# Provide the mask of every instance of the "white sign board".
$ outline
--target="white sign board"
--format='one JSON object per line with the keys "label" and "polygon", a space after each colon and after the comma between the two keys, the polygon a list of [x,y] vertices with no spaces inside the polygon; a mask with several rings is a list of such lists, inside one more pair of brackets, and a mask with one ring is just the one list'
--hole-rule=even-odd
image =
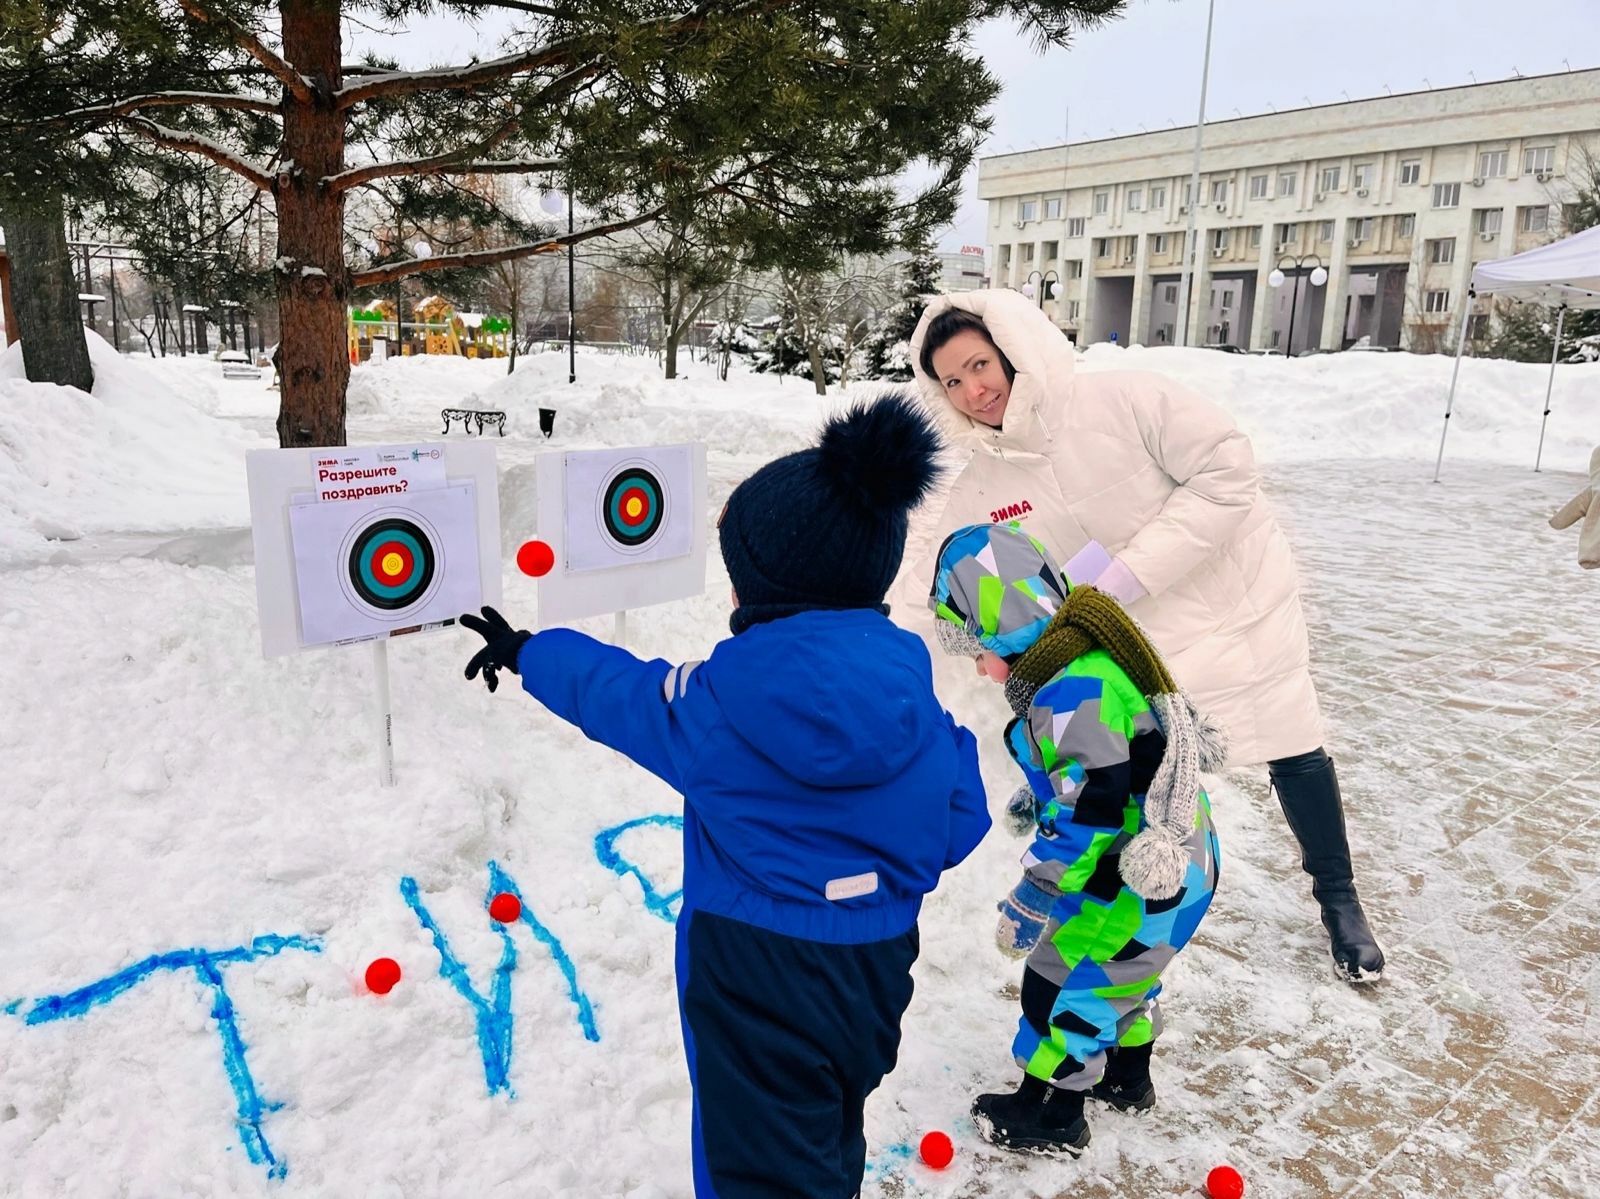
{"label": "white sign board", "polygon": [[493,445],[473,443],[252,451],[246,456],[263,655],[272,658],[316,646],[382,638],[435,626],[486,604],[499,605],[501,590],[498,484]]}
{"label": "white sign board", "polygon": [[537,536],[554,550],[555,568],[539,581],[538,625],[542,628],[703,594],[708,537],[706,460],[704,444],[540,454],[537,459]]}

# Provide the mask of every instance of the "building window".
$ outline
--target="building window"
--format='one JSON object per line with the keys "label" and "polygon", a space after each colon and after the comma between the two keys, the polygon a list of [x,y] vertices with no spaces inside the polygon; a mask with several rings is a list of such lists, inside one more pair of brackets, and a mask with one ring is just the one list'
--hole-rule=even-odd
{"label": "building window", "polygon": [[1103,258],[1108,256],[1110,252],[1109,247],[1109,239],[1103,238],[1096,238],[1094,244],[1096,258]]}
{"label": "building window", "polygon": [[1231,310],[1234,305],[1235,289],[1230,287],[1222,290],[1221,297],[1221,307],[1224,311]]}
{"label": "building window", "polygon": [[1030,222],[1037,219],[1037,201],[1029,200],[1019,202],[1019,220],[1026,222]]}
{"label": "building window", "polygon": [[1085,218],[1081,217],[1069,218],[1068,225],[1068,238],[1076,238],[1084,236],[1085,230]]}
{"label": "building window", "polygon": [[1032,264],[1034,261],[1035,247],[1033,243],[1024,243],[1021,247],[1021,262],[1024,264]]}
{"label": "building window", "polygon": [[1211,182],[1210,194],[1212,203],[1223,203],[1227,202],[1228,180],[1216,180]]}
{"label": "building window", "polygon": [[1081,260],[1073,260],[1066,263],[1068,279],[1078,279],[1082,277],[1083,273],[1083,264]]}
{"label": "building window", "polygon": [[1480,153],[1477,176],[1484,179],[1504,177],[1507,173],[1508,159],[1508,151],[1501,150]]}
{"label": "building window", "polygon": [[1459,206],[1460,192],[1460,183],[1441,183],[1433,185],[1432,198],[1432,207],[1436,209],[1453,209]]}
{"label": "building window", "polygon": [[1529,147],[1524,151],[1523,162],[1523,171],[1524,175],[1545,174],[1553,174],[1554,170],[1555,150],[1554,146]]}
{"label": "building window", "polygon": [[1175,327],[1174,323],[1168,322],[1160,324],[1156,334],[1158,343],[1166,344],[1170,344],[1173,340],[1175,336]]}
{"label": "building window", "polygon": [[1502,228],[1503,212],[1500,208],[1478,210],[1476,214],[1476,228],[1478,233],[1488,235],[1492,237],[1499,234]]}
{"label": "building window", "polygon": [[1062,202],[1060,198],[1045,199],[1044,206],[1044,215],[1046,220],[1060,220],[1061,214]]}
{"label": "building window", "polygon": [[1425,302],[1425,311],[1430,314],[1441,314],[1449,312],[1450,304],[1450,293],[1446,290],[1431,290],[1426,293]]}
{"label": "building window", "polygon": [[1252,249],[1260,247],[1262,242],[1262,229],[1259,225],[1250,228],[1249,239],[1249,245]]}
{"label": "building window", "polygon": [[1152,241],[1152,254],[1165,255],[1168,251],[1168,239],[1167,234],[1154,234]]}
{"label": "building window", "polygon": [[1055,241],[1048,241],[1043,244],[1043,260],[1047,262],[1055,261],[1059,256],[1059,243]]}
{"label": "building window", "polygon": [[1097,216],[1106,214],[1109,209],[1110,194],[1107,190],[1094,192],[1092,212]]}
{"label": "building window", "polygon": [[1331,220],[1327,220],[1319,222],[1317,238],[1320,243],[1330,243],[1334,240],[1335,234],[1335,222]]}
{"label": "building window", "polygon": [[1400,167],[1399,184],[1404,185],[1414,185],[1420,182],[1422,163],[1420,159],[1401,160]]}
{"label": "building window", "polygon": [[1475,313],[1468,316],[1466,332],[1467,340],[1474,342],[1482,340],[1490,334],[1490,317],[1488,313]]}
{"label": "building window", "polygon": [[1426,244],[1429,261],[1434,264],[1449,264],[1455,260],[1456,238],[1445,238],[1441,239],[1429,240]]}
{"label": "building window", "polygon": [[1176,304],[1178,300],[1179,285],[1175,284],[1167,284],[1163,286],[1163,302],[1169,304]]}
{"label": "building window", "polygon": [[1298,242],[1300,234],[1298,223],[1291,223],[1278,226],[1278,239],[1277,244],[1282,247]]}
{"label": "building window", "polygon": [[1416,214],[1401,214],[1397,220],[1397,236],[1403,239],[1410,239],[1415,235]]}
{"label": "building window", "polygon": [[1127,210],[1131,212],[1137,212],[1142,210],[1143,200],[1143,193],[1142,188],[1133,188],[1128,190],[1126,194],[1127,202]]}
{"label": "building window", "polygon": [[1230,243],[1230,231],[1226,229],[1218,229],[1213,231],[1212,238],[1212,248],[1214,252],[1219,254],[1227,251]]}
{"label": "building window", "polygon": [[1270,176],[1263,174],[1252,176],[1250,180],[1250,199],[1263,199],[1269,197],[1270,181]]}
{"label": "building window", "polygon": [[1372,240],[1375,220],[1369,217],[1352,221],[1350,226],[1352,239],[1359,243],[1365,243]]}
{"label": "building window", "polygon": [[1358,190],[1370,188],[1371,184],[1372,164],[1362,163],[1354,166],[1352,170],[1352,186]]}
{"label": "building window", "polygon": [[1186,207],[1192,203],[1193,195],[1193,183],[1184,183],[1183,204]]}
{"label": "building window", "polygon": [[1165,186],[1151,186],[1150,205],[1152,210],[1164,210],[1167,203],[1167,190]]}
{"label": "building window", "polygon": [[1278,196],[1283,197],[1291,197],[1296,194],[1297,182],[1297,174],[1293,172],[1283,172],[1278,175]]}
{"label": "building window", "polygon": [[1008,244],[1000,246],[1000,266],[1004,269],[1008,269],[1011,263],[1012,253],[1012,247]]}
{"label": "building window", "polygon": [[1324,193],[1339,191],[1342,170],[1340,166],[1324,167],[1320,175],[1318,191]]}
{"label": "building window", "polygon": [[1075,320],[1079,319],[1080,311],[1080,301],[1076,300],[1072,300],[1068,302],[1068,320]]}
{"label": "building window", "polygon": [[1519,209],[1519,226],[1522,232],[1529,233],[1545,232],[1548,228],[1549,220],[1549,208],[1545,206],[1532,206]]}

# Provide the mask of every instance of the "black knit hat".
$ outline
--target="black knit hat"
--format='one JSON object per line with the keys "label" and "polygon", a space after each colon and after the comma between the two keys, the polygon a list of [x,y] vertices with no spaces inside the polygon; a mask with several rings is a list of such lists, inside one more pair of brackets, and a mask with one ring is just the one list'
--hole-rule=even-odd
{"label": "black knit hat", "polygon": [[901,564],[910,512],[931,489],[938,473],[939,436],[923,409],[907,395],[891,394],[871,403],[858,403],[826,422],[817,446],[789,454],[764,466],[735,489],[719,523],[720,546],[739,605],[729,622],[735,634],[757,623],[816,609],[886,608],[884,598]]}

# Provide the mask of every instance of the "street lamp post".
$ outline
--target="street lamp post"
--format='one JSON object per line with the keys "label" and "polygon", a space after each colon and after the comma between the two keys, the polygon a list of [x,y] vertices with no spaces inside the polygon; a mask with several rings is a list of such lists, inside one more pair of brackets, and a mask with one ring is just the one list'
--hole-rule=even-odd
{"label": "street lamp post", "polygon": [[[1021,293],[1030,298],[1035,298],[1040,310],[1045,300],[1058,298],[1060,278],[1055,270],[1044,272],[1035,270],[1030,273],[1020,289]],[[1040,286],[1035,288],[1034,279],[1039,279]]]}
{"label": "street lamp post", "polygon": [[1284,269],[1286,263],[1293,272],[1294,290],[1291,295],[1291,311],[1285,357],[1292,357],[1293,339],[1296,319],[1300,276],[1307,262],[1315,260],[1316,266],[1310,270],[1309,280],[1312,287],[1323,287],[1328,279],[1328,273],[1319,255],[1313,253],[1301,255],[1280,255],[1277,265],[1269,276],[1269,283],[1274,289],[1281,287],[1287,279]]}

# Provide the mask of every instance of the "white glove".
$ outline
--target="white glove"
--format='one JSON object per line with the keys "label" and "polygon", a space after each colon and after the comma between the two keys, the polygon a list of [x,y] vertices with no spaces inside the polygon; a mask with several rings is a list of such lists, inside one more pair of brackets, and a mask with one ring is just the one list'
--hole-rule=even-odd
{"label": "white glove", "polygon": [[1550,520],[1551,528],[1565,529],[1582,519],[1579,535],[1578,558],[1580,566],[1589,569],[1600,568],[1600,447],[1596,447],[1591,457],[1589,484],[1560,509]]}

